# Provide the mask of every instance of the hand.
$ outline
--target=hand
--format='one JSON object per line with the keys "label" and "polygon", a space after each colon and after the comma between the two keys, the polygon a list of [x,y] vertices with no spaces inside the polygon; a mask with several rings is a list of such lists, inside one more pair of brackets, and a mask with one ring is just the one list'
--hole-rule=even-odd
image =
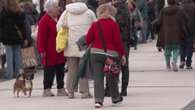
{"label": "hand", "polygon": [[41,58],[44,58],[46,55],[46,53],[42,52],[44,53],[40,53]]}
{"label": "hand", "polygon": [[125,56],[122,56],[122,64],[123,66],[126,65],[127,61]]}
{"label": "hand", "polygon": [[193,44],[193,48],[195,49],[195,41]]}
{"label": "hand", "polygon": [[57,48],[56,52],[57,50],[57,53],[60,53],[64,51],[64,49]]}
{"label": "hand", "polygon": [[63,30],[64,29],[67,29],[68,27],[66,25],[62,25]]}
{"label": "hand", "polygon": [[24,40],[24,42],[23,46],[26,47],[28,46],[28,40]]}
{"label": "hand", "polygon": [[145,27],[144,26],[144,22],[143,21],[139,21],[141,22],[138,22],[138,26],[141,28]]}

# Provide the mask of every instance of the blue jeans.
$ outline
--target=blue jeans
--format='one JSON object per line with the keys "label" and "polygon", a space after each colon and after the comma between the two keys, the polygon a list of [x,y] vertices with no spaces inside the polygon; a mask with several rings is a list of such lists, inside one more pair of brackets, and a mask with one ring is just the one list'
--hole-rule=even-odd
{"label": "blue jeans", "polygon": [[6,73],[5,77],[10,79],[17,75],[19,72],[19,71],[22,67],[22,62],[21,51],[21,47],[20,45],[16,45],[10,46],[11,45],[7,45],[5,46],[6,50],[6,60],[7,64]]}
{"label": "blue jeans", "polygon": [[148,21],[146,20],[142,21],[144,22],[144,25],[142,29],[143,36],[143,40],[144,42],[148,40],[148,35],[147,37],[148,33],[147,35],[148,31]]}

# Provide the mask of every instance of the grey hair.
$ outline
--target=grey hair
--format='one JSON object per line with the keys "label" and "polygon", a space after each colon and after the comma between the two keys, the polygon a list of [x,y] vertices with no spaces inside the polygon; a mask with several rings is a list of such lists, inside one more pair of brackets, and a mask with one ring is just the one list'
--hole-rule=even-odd
{"label": "grey hair", "polygon": [[75,2],[81,2],[86,3],[88,1],[86,0],[72,0],[73,4]]}
{"label": "grey hair", "polygon": [[48,12],[48,11],[53,9],[54,6],[57,2],[57,5],[59,1],[57,0],[46,0],[44,4],[44,11]]}

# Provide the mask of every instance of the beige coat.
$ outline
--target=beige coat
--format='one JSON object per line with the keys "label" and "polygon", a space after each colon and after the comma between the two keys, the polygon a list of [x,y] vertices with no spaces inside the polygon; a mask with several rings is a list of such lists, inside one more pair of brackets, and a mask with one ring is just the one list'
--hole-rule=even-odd
{"label": "beige coat", "polygon": [[85,51],[79,51],[79,49],[77,45],[76,46],[76,41],[80,38],[87,33],[89,28],[94,21],[96,21],[96,17],[93,11],[89,10],[86,5],[87,4],[81,3],[72,3],[68,5],[67,4],[66,9],[61,16],[57,24],[57,30],[58,30],[63,26],[67,26],[69,28],[68,41],[68,47],[65,49],[64,54],[65,57],[82,57]]}

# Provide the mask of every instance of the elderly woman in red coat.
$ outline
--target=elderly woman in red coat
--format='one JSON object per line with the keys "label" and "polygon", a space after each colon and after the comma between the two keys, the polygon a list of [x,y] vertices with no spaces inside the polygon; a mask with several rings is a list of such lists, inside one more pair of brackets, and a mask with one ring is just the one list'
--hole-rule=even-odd
{"label": "elderly woman in red coat", "polygon": [[[94,92],[95,104],[95,108],[99,108],[103,107],[104,97],[104,92],[105,94],[104,87],[104,73],[103,71],[105,63],[107,57],[121,57],[122,59],[122,64],[125,65],[126,63],[126,53],[124,49],[122,39],[121,39],[119,26],[117,24],[114,19],[114,17],[116,13],[116,9],[112,6],[108,4],[104,4],[99,6],[97,10],[98,21],[93,23],[88,32],[86,37],[86,41],[88,46],[92,44],[91,49],[91,54],[90,58],[92,66],[94,78]],[[112,104],[116,104],[123,101],[123,100],[122,96],[120,96],[118,88],[118,77],[113,75],[108,74],[110,75],[105,75],[108,80],[109,91],[112,98]]]}
{"label": "elderly woman in red coat", "polygon": [[57,95],[59,96],[63,96],[67,95],[67,94],[64,88],[64,67],[65,61],[63,53],[57,53],[56,50],[56,41],[57,31],[56,29],[57,19],[59,15],[59,9],[57,0],[47,0],[44,7],[46,11],[46,13],[41,19],[39,22],[38,37],[37,42],[38,50],[41,56],[43,67],[44,65],[44,79],[43,83],[44,85],[44,89],[43,96],[49,97],[50,96],[54,96],[54,95],[51,91],[52,86],[54,78],[55,74],[56,75],[57,81],[57,90],[58,88]]}

